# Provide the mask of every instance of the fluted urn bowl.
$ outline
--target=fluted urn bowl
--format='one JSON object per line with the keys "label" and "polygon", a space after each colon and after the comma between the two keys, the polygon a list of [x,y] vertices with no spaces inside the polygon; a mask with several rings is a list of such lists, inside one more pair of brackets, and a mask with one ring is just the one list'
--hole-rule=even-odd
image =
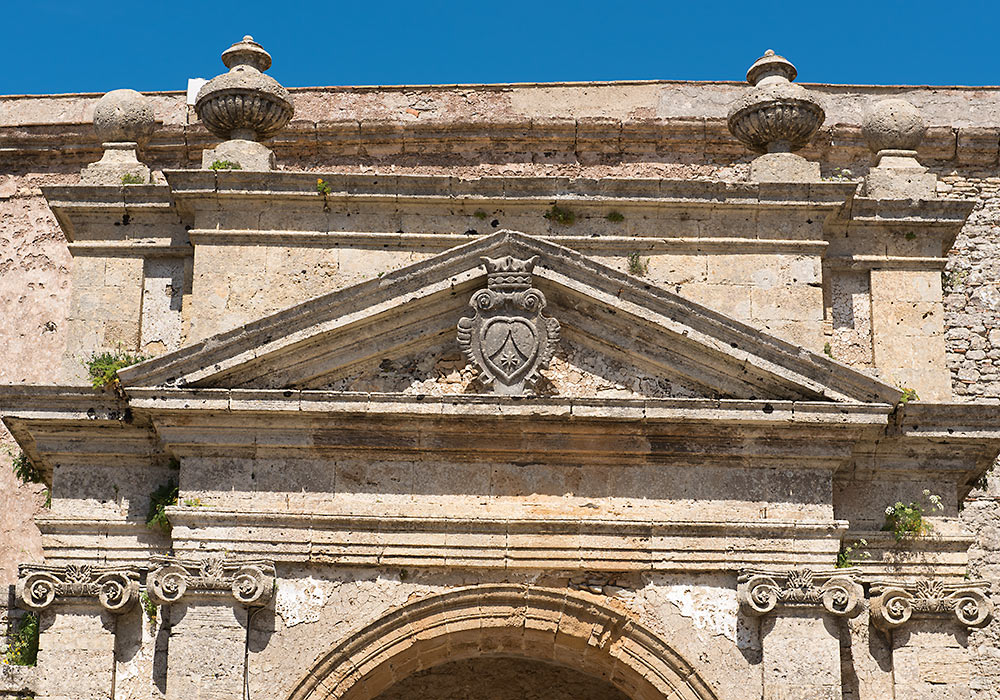
{"label": "fluted urn bowl", "polygon": [[733,103],[728,113],[728,126],[734,136],[752,150],[758,153],[794,151],[806,145],[819,129],[825,118],[825,112],[803,87],[793,83],[784,82],[752,87]]}
{"label": "fluted urn bowl", "polygon": [[263,73],[271,64],[270,55],[248,36],[243,41],[235,44],[222,55],[223,61],[230,71],[213,78],[202,87],[196,98],[195,109],[199,117],[213,134],[225,139],[263,140],[274,136],[289,122],[294,111],[288,91],[273,78]]}

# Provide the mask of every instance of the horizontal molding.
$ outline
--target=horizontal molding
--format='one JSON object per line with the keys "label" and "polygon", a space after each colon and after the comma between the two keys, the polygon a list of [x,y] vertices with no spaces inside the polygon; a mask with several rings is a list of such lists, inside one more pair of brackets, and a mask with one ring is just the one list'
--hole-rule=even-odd
{"label": "horizontal molding", "polygon": [[[282,160],[348,157],[364,159],[402,157],[410,160],[444,154],[474,162],[483,153],[511,155],[511,160],[523,160],[524,153],[537,153],[561,163],[557,156],[631,160],[671,160],[670,156],[692,154],[716,163],[744,160],[751,154],[729,133],[724,117],[682,117],[626,119],[592,118],[516,117],[474,121],[462,118],[436,120],[350,119],[328,121],[294,120],[269,144]],[[90,123],[32,124],[0,127],[0,154],[12,160],[80,165],[98,160],[103,151]],[[975,165],[997,164],[1000,129],[993,127],[955,127],[939,125],[930,127],[918,151],[921,159]],[[184,165],[201,161],[202,151],[219,143],[200,123],[166,125],[157,130],[141,156],[152,164],[173,163]],[[801,152],[806,158],[830,157],[835,161],[866,159],[870,156],[857,124],[833,124],[825,126]]]}
{"label": "horizontal molding", "polygon": [[[468,235],[464,234],[366,232],[311,232],[284,230],[252,230],[192,229],[189,233],[192,243],[199,245],[281,245],[294,246],[309,245],[375,247],[382,249],[427,249],[443,251],[487,234]],[[829,244],[825,241],[723,237],[590,236],[546,235],[542,238],[581,251],[603,252],[607,254],[626,254],[638,251],[645,253],[710,253],[731,254],[735,252],[756,253],[790,253],[822,255]]]}
{"label": "horizontal molding", "polygon": [[234,557],[264,552],[276,562],[346,566],[396,566],[525,569],[649,571],[734,571],[745,566],[763,564],[829,566],[839,546],[840,533],[847,528],[845,522],[734,522],[583,520],[574,518],[490,519],[374,517],[253,513],[253,523],[242,524],[244,513],[174,508],[168,511],[174,526],[173,548],[180,554],[224,550]]}

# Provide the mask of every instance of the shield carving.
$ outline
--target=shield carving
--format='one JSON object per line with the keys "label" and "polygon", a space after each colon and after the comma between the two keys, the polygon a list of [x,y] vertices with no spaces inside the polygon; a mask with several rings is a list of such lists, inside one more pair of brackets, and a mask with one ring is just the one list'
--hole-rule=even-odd
{"label": "shield carving", "polygon": [[507,257],[494,259],[482,258],[487,270],[487,289],[476,292],[469,301],[476,314],[472,317],[463,317],[458,324],[458,342],[468,360],[479,369],[482,381],[500,395],[516,395],[525,393],[539,378],[538,372],[547,366],[559,337],[559,322],[540,313],[546,304],[545,296],[532,286],[532,270],[537,260],[537,255],[525,261]]}

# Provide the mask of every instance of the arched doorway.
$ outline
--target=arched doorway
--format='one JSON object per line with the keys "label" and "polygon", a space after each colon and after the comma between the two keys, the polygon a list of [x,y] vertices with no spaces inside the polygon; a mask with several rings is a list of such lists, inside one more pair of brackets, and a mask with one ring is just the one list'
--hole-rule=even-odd
{"label": "arched doorway", "polygon": [[629,700],[628,696],[609,682],[553,663],[514,657],[488,657],[484,656],[447,662],[415,673],[391,686],[377,696],[376,700],[478,700]]}
{"label": "arched doorway", "polygon": [[557,673],[562,669],[594,677],[632,700],[716,700],[715,694],[688,663],[624,609],[601,597],[564,589],[553,589],[507,584],[493,584],[457,589],[406,604],[348,637],[320,659],[299,683],[289,700],[374,700],[398,684],[443,665],[471,659],[507,659],[545,664],[546,673]]}

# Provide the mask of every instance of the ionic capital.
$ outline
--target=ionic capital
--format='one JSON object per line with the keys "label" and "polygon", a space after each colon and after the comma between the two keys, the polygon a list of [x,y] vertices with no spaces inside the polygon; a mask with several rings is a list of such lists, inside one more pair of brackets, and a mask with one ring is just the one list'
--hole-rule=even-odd
{"label": "ionic capital", "polygon": [[16,598],[20,606],[31,611],[42,611],[58,601],[97,602],[106,610],[116,614],[132,609],[139,594],[138,571],[130,567],[78,565],[53,566],[31,564],[19,566],[19,578],[16,585]]}
{"label": "ionic capital", "polygon": [[239,560],[216,557],[209,557],[202,560],[155,556],[151,558],[151,568],[146,582],[147,594],[155,604],[170,604],[178,601],[186,595],[213,596],[233,596],[237,603],[247,606],[265,606],[270,599],[275,585],[275,569],[272,562],[261,560]]}
{"label": "ionic capital", "polygon": [[762,569],[748,569],[739,573],[737,595],[741,609],[745,614],[759,616],[772,611],[777,607],[800,607],[821,606],[827,612],[836,616],[856,617],[864,608],[864,589],[853,577],[855,571],[848,569],[813,571],[809,569],[799,569],[788,571],[774,571]]}
{"label": "ionic capital", "polygon": [[870,592],[871,596],[870,613],[873,624],[886,631],[901,627],[914,616],[954,615],[960,624],[972,628],[985,627],[993,618],[993,605],[987,595],[989,583],[985,581],[965,581],[952,583],[930,580],[923,580],[914,582],[880,579],[872,582]]}

